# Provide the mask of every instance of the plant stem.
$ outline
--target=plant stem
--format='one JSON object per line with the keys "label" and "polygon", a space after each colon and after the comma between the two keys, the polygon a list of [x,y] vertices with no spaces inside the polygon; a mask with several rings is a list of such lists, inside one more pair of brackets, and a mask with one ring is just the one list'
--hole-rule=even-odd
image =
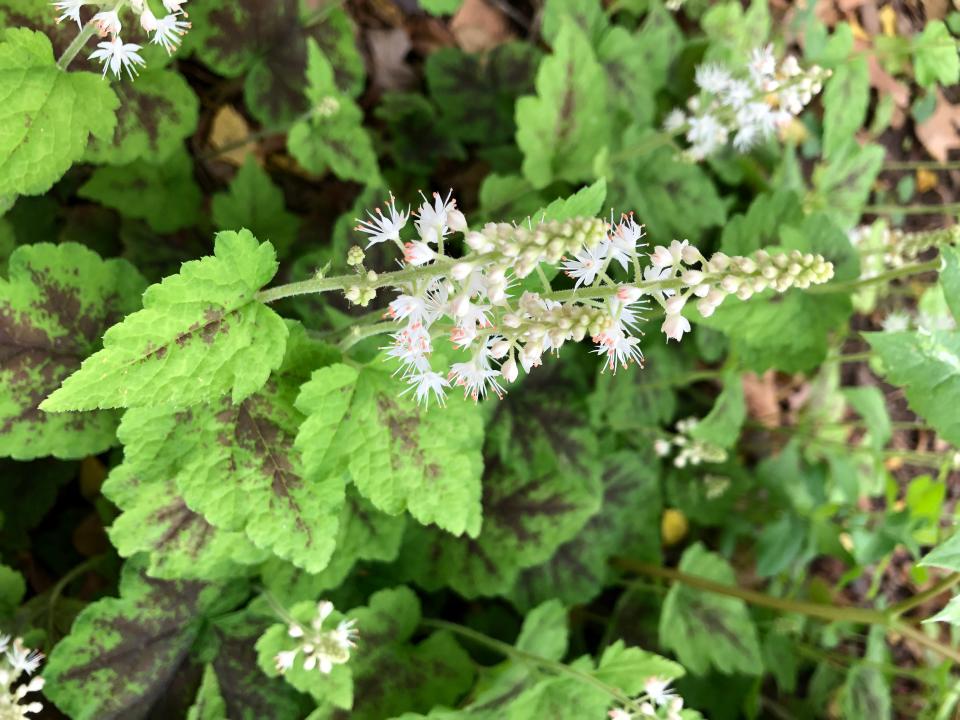
{"label": "plant stem", "polygon": [[365,326],[353,326],[346,336],[339,344],[339,348],[343,353],[356,344],[365,339],[380,334],[397,331],[397,324],[391,321]]}
{"label": "plant stem", "polygon": [[863,214],[938,214],[951,215],[960,212],[960,203],[945,203],[941,205],[913,204],[904,205],[888,204],[882,204],[866,205],[863,209]]}
{"label": "plant stem", "polygon": [[[88,21],[78,34],[65,50],[57,62],[57,67],[61,70],[65,70],[87,42],[96,32],[96,27],[92,21]],[[119,0],[113,8],[114,13],[118,11],[126,4],[127,0]]]}
{"label": "plant stem", "polygon": [[821,285],[817,285],[806,288],[804,292],[815,294],[820,294],[840,292],[848,292],[868,285],[880,283],[938,269],[941,262],[938,257],[929,261],[907,265],[884,272],[872,277],[843,282]]}
{"label": "plant stem", "polygon": [[891,606],[888,611],[891,616],[897,617],[921,605],[931,599],[936,597],[954,586],[960,582],[960,572],[953,572],[945,577],[929,588],[913,596]]}
{"label": "plant stem", "polygon": [[935,161],[888,161],[883,164],[883,170],[899,170],[918,169],[941,170],[951,170],[960,169],[960,161],[949,161],[945,162]]}
{"label": "plant stem", "polygon": [[831,358],[826,358],[825,363],[850,363],[868,361],[874,356],[872,352],[868,351],[857,353],[853,353],[845,355],[841,355]]}
{"label": "plant stem", "polygon": [[960,651],[926,635],[922,630],[899,619],[893,608],[883,611],[794,600],[771,596],[764,593],[724,584],[669,568],[662,567],[630,559],[615,557],[612,561],[614,565],[629,571],[677,582],[710,592],[740,599],[750,604],[775,610],[800,614],[832,622],[847,622],[883,626],[890,632],[898,633],[954,662],[960,663]]}
{"label": "plant stem", "polygon": [[609,695],[636,713],[642,712],[638,704],[619,690],[588,673],[576,669],[566,664],[526,652],[506,643],[464,626],[444,620],[423,618],[420,624],[425,627],[453,632],[504,655],[581,681]]}
{"label": "plant stem", "polygon": [[89,558],[73,568],[60,578],[50,591],[50,595],[47,601],[47,631],[46,642],[51,642],[53,637],[54,623],[54,614],[56,606],[63,592],[70,583],[78,577],[93,568],[107,557],[104,553]]}

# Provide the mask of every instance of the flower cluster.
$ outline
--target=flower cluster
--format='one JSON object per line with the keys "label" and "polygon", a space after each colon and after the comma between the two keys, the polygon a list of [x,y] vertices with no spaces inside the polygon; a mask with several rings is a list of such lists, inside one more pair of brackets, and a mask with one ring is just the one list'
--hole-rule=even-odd
{"label": "flower cluster", "polygon": [[350,658],[350,650],[356,646],[357,632],[354,626],[354,620],[343,620],[332,630],[323,629],[323,623],[334,610],[333,604],[328,601],[320,601],[317,606],[317,613],[308,628],[294,622],[290,624],[288,630],[289,637],[297,639],[297,645],[291,650],[279,652],[275,657],[276,668],[281,674],[292,668],[298,654],[303,654],[303,668],[308,671],[317,668],[321,673],[329,674],[334,666],[348,662]]}
{"label": "flower cluster", "polygon": [[[146,64],[140,53],[142,46],[135,43],[125,43],[120,36],[123,26],[120,14],[127,4],[127,0],[120,0],[112,10],[104,10],[96,13],[90,21],[101,38],[110,38],[98,43],[97,48],[89,57],[102,63],[104,77],[109,69],[118,78],[124,69],[131,79],[138,73],[138,67]],[[138,21],[143,30],[152,35],[151,42],[160,45],[168,54],[172,54],[179,46],[183,37],[192,25],[183,19],[187,13],[181,8],[188,0],[161,0],[166,13],[158,18],[152,11],[148,0],[129,0],[129,11]],[[82,31],[83,25],[80,15],[81,8],[95,3],[90,0],[58,0],[52,4],[60,14],[56,21],[74,20]]]}
{"label": "flower cluster", "polygon": [[44,685],[43,677],[37,677],[13,687],[22,674],[33,675],[43,658],[42,653],[26,648],[20,638],[12,639],[4,634],[0,639],[0,685],[5,689],[0,694],[0,717],[4,720],[26,720],[29,715],[43,711],[43,705],[38,701],[21,704],[29,693],[40,691]]}
{"label": "flower cluster", "polygon": [[[832,277],[832,265],[819,256],[796,253],[772,256],[760,250],[748,259],[716,254],[708,261],[685,240],[643,254],[643,227],[627,214],[617,222],[585,217],[516,225],[492,222],[473,230],[449,193],[446,198],[436,193],[414,210],[398,208],[394,198],[358,222],[357,231],[368,236],[368,246],[391,241],[403,254],[402,270],[381,275],[364,267],[364,253],[355,247],[347,256],[357,275],[343,287],[347,299],[359,305],[369,304],[380,287],[392,286],[399,294],[390,304],[386,315],[400,324],[386,353],[400,363],[400,373],[419,403],[443,402],[450,386],[462,387],[466,396],[478,400],[490,392],[502,397],[504,386],[541,364],[545,353],[558,353],[565,343],[590,338],[610,371],[643,361],[639,327],[648,294],[664,307],[668,316],[662,328],[667,337],[679,340],[691,327],[680,311],[691,294],[701,298],[697,308],[706,316],[731,292],[744,299],[769,287],[781,291],[825,281]],[[430,363],[436,339],[443,336],[469,356],[464,361],[451,363],[443,374]],[[553,291],[549,275],[561,269],[573,282],[573,289]],[[465,252],[458,260],[445,254],[445,244],[460,235]],[[412,216],[418,238],[403,240],[402,235]],[[535,273],[542,292],[521,281]],[[613,279],[617,273],[629,275],[628,282]]]}
{"label": "flower cluster", "polygon": [[695,438],[693,432],[699,423],[698,419],[693,417],[678,421],[675,426],[676,433],[667,438],[658,438],[654,443],[654,450],[659,457],[667,457],[677,450],[673,463],[676,468],[683,468],[689,464],[694,466],[704,463],[721,463],[727,459],[727,452],[722,448]]}
{"label": "flower cluster", "polygon": [[820,255],[795,251],[787,253],[771,254],[761,248],[749,256],[728,256],[720,252],[715,253],[708,259],[686,241],[673,240],[669,247],[657,246],[650,256],[651,263],[644,271],[644,280],[670,285],[650,293],[665,311],[666,317],[661,329],[668,339],[680,340],[685,332],[690,331],[690,323],[681,313],[690,297],[698,298],[696,305],[698,312],[705,317],[711,316],[728,295],[734,295],[743,301],[770,288],[781,293],[793,288],[805,289],[811,285],[825,283],[833,277],[834,265]]}
{"label": "flower cluster", "polygon": [[695,80],[701,92],[687,101],[687,112],[676,108],[665,117],[664,128],[669,133],[684,134],[690,146],[686,153],[690,160],[699,161],[713,154],[726,145],[730,137],[737,152],[746,152],[789,125],[819,91],[829,72],[817,66],[803,70],[794,56],[787,56],[778,66],[771,44],[752,51],[747,67],[728,68],[712,63],[701,65],[696,69]]}
{"label": "flower cluster", "polygon": [[849,242],[861,253],[862,267],[861,278],[866,279],[872,277],[889,268],[897,268],[916,261],[920,255],[929,250],[960,243],[960,225],[928,231],[908,232],[889,227],[886,223],[878,223],[868,226],[858,226],[848,233]]}
{"label": "flower cluster", "polygon": [[610,720],[644,720],[648,719],[667,720],[681,720],[681,713],[684,703],[683,698],[679,696],[669,687],[670,680],[657,677],[650,677],[644,683],[644,693],[638,698],[639,706],[639,712],[634,713],[622,708],[612,709],[608,714]]}

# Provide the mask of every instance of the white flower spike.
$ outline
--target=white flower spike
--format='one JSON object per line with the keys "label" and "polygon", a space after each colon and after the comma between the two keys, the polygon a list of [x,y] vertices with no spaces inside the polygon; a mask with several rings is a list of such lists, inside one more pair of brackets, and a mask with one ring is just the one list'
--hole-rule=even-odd
{"label": "white flower spike", "polygon": [[109,68],[118,78],[123,68],[132,80],[138,73],[137,66],[142,66],[146,63],[138,53],[142,46],[131,43],[125,44],[118,35],[111,40],[99,43],[98,48],[88,58],[100,61],[104,67],[103,74],[104,78]]}

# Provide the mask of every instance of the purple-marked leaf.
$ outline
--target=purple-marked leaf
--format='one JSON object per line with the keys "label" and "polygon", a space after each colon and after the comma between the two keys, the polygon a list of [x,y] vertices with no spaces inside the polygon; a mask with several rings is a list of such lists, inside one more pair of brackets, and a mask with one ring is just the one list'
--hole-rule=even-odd
{"label": "purple-marked leaf", "polygon": [[607,560],[613,553],[650,561],[659,561],[661,503],[657,459],[632,452],[622,451],[604,458],[601,476],[603,491],[602,505],[571,541],[560,546],[547,562],[522,571],[508,597],[521,609],[527,609],[552,598],[557,598],[570,605],[588,602],[600,592],[609,577]]}
{"label": "purple-marked leaf", "polygon": [[69,243],[61,245],[41,244],[19,247],[10,258],[8,280],[0,279],[0,388],[0,454],[21,459],[50,455],[69,459],[99,453],[113,445],[118,416],[112,411],[95,411],[81,414],[53,415],[39,411],[38,404],[98,349],[104,330],[138,307],[145,282],[133,266],[123,260],[104,260],[81,245]]}
{"label": "purple-marked leaf", "polygon": [[[183,674],[189,671],[190,653],[203,625],[204,618],[229,610],[241,601],[247,590],[242,586],[215,585],[198,582],[171,582],[152,579],[145,575],[142,563],[135,560],[124,566],[119,598],[106,598],[91,604],[77,617],[70,634],[59,643],[51,654],[43,673],[47,683],[43,693],[74,720],[139,720],[155,713],[160,717],[175,717],[162,709],[178,702]],[[185,706],[193,699],[185,698]]]}
{"label": "purple-marked leaf", "polygon": [[143,297],[144,309],[130,315],[104,335],[104,349],[92,356],[43,403],[43,410],[55,412],[101,408],[151,406],[185,407],[230,395],[237,403],[263,386],[272,370],[281,364],[288,332],[287,326],[275,312],[255,299],[255,295],[273,276],[277,268],[275,253],[270,243],[259,244],[249,231],[218,233],[213,256],[185,263],[179,272],[148,288]]}

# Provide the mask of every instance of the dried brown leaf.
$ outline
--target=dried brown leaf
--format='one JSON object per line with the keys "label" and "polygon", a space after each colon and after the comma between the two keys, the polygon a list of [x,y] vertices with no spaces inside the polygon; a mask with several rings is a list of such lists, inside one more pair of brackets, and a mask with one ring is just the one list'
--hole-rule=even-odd
{"label": "dried brown leaf", "polygon": [[451,21],[450,27],[460,47],[467,52],[478,52],[505,43],[513,37],[508,20],[502,12],[484,0],[466,0]]}
{"label": "dried brown leaf", "polygon": [[960,150],[960,106],[951,104],[937,88],[937,103],[934,113],[925,121],[916,125],[916,134],[930,155],[940,162],[947,162],[949,150]]}

